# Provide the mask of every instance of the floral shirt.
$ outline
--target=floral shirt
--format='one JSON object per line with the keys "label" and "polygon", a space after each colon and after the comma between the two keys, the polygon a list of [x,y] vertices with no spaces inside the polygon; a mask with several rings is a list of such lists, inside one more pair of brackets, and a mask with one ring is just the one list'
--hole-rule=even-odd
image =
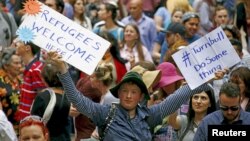
{"label": "floral shirt", "polygon": [[16,119],[16,112],[18,108],[20,96],[19,90],[20,91],[19,87],[21,83],[21,78],[19,77],[14,78],[14,79],[9,77],[9,75],[2,69],[0,69],[0,99],[2,104],[3,110],[7,117],[10,122],[14,125],[14,128],[17,132],[18,126],[18,122]]}

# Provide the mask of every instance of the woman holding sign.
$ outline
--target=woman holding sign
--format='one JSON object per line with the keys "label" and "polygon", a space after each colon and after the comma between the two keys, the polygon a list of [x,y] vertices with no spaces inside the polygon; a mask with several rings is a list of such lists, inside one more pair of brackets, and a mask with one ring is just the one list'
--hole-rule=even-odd
{"label": "woman holding sign", "polygon": [[193,139],[199,124],[204,117],[210,113],[216,111],[216,103],[213,89],[211,86],[210,90],[204,91],[200,93],[195,94],[190,98],[189,103],[188,111],[187,115],[178,115],[178,113],[177,112],[169,116],[169,121],[168,123],[174,128],[177,133],[179,140],[180,141],[193,141]]}

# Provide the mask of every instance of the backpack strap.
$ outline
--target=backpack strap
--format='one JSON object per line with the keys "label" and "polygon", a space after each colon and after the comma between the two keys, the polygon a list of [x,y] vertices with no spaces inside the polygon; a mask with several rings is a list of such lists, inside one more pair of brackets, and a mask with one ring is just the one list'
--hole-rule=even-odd
{"label": "backpack strap", "polygon": [[50,100],[47,106],[43,115],[43,120],[47,125],[47,123],[50,119],[54,109],[56,102],[56,97],[55,93],[52,89],[48,88],[45,90],[49,91],[50,95]]}
{"label": "backpack strap", "polygon": [[105,120],[105,124],[101,127],[98,129],[99,137],[100,137],[99,140],[102,141],[103,141],[104,138],[109,128],[113,121],[116,111],[117,107],[116,103],[112,103],[110,110],[108,114],[108,115]]}

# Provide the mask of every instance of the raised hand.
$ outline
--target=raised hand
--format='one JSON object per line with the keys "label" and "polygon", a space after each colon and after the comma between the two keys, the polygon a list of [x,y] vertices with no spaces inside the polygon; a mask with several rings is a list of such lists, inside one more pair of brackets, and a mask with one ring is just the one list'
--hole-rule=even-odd
{"label": "raised hand", "polygon": [[67,72],[68,66],[66,62],[62,60],[62,56],[60,55],[55,51],[52,51],[47,53],[47,57],[46,61],[52,63],[50,64],[54,65],[59,68],[60,72],[59,73],[63,74]]}

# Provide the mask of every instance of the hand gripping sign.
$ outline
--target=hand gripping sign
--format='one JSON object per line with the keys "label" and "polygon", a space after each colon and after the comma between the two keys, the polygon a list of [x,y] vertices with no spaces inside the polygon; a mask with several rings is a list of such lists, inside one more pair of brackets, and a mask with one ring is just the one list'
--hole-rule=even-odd
{"label": "hand gripping sign", "polygon": [[110,43],[104,39],[92,32],[86,29],[59,13],[45,5],[36,0],[27,0],[24,4],[24,9],[26,13],[24,20],[19,27],[17,31],[18,38],[24,42],[24,43],[31,42],[44,49],[47,51],[56,51],[63,56],[63,60],[82,71],[90,75],[94,72],[94,70],[101,59],[110,45]]}

